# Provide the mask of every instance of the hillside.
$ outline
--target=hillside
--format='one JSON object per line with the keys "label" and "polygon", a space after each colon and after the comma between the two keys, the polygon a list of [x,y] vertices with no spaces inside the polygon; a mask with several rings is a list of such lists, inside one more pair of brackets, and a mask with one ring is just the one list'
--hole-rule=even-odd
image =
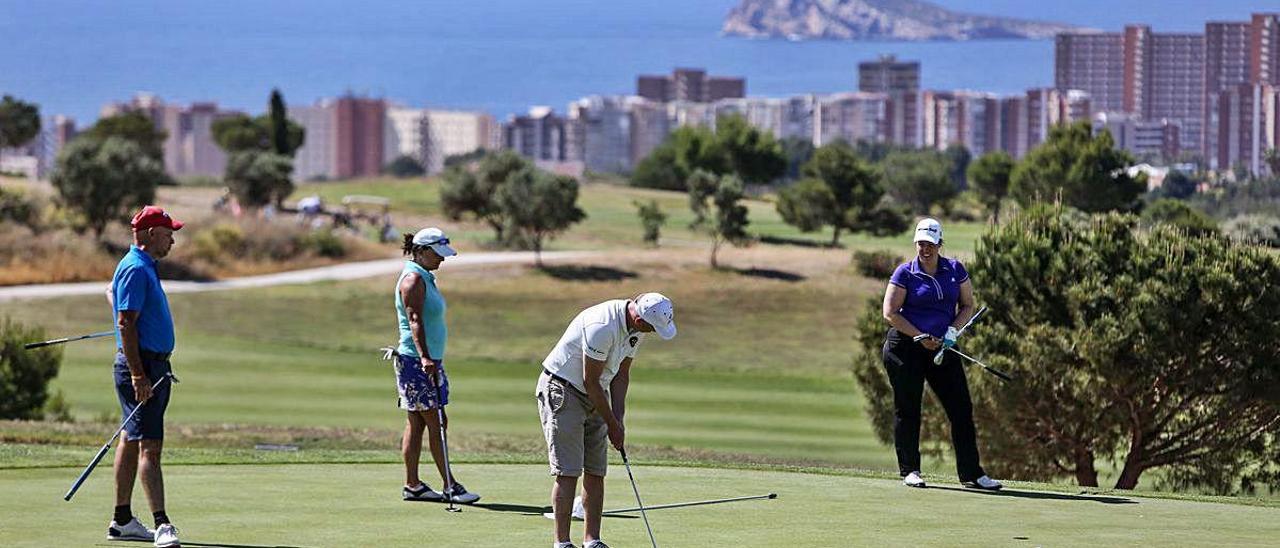
{"label": "hillside", "polygon": [[761,38],[922,41],[933,40],[1019,39],[1045,39],[1053,37],[1056,33],[1081,29],[1070,25],[954,12],[922,0],[745,0],[729,12],[721,29],[725,35]]}

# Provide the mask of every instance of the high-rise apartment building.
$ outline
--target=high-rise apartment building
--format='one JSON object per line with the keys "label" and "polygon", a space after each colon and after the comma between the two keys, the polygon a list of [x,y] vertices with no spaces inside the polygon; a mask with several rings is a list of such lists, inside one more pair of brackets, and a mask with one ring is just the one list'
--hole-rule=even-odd
{"label": "high-rise apartment building", "polygon": [[963,145],[975,157],[1001,148],[1001,112],[999,99],[992,94],[964,91],[927,91],[922,93],[922,104],[923,146],[943,150],[954,144]]}
{"label": "high-rise apartment building", "polygon": [[335,177],[334,163],[335,145],[334,135],[335,127],[335,110],[333,100],[324,100],[310,106],[287,105],[287,117],[302,126],[305,132],[304,144],[295,152],[293,176],[295,180],[304,181],[331,179]]}
{"label": "high-rise apartment building", "polygon": [[418,109],[397,105],[391,105],[386,108],[386,121],[384,125],[383,154],[382,161],[384,165],[403,155],[413,159],[426,168],[429,152],[427,147],[429,140],[427,114],[426,109]]}
{"label": "high-rise apartment building", "polygon": [[1125,76],[1123,63],[1115,61],[1124,58],[1124,36],[1119,33],[1062,33],[1055,37],[1055,87],[1059,89],[1078,89],[1088,91],[1093,98],[1095,108],[1105,111],[1123,112]]}
{"label": "high-rise apartment building", "polygon": [[536,161],[547,162],[563,162],[578,159],[573,157],[570,141],[574,138],[573,131],[568,129],[565,118],[556,114],[552,108],[544,106],[532,107],[527,115],[519,116],[512,116],[503,128],[504,140],[504,147]]}
{"label": "high-rise apartment building", "polygon": [[386,102],[380,99],[361,98],[349,95],[337,99],[333,104],[334,114],[334,177],[341,179],[366,176],[374,176],[380,173],[383,166],[386,113]]}
{"label": "high-rise apartment building", "polygon": [[814,146],[821,146],[842,140],[852,144],[861,140],[879,142],[886,142],[890,140],[889,123],[891,100],[888,93],[855,92],[853,93],[842,93],[819,97],[816,102],[813,115],[814,122]]}
{"label": "high-rise apartment building", "polygon": [[197,102],[187,106],[167,104],[155,95],[140,93],[126,103],[112,103],[104,106],[100,111],[101,116],[106,117],[127,112],[138,112],[150,119],[157,129],[166,132],[166,137],[162,149],[166,171],[173,176],[198,176],[221,177],[225,171],[226,155],[212,138],[212,124],[221,118],[242,114],[236,111],[221,110],[215,102]]}
{"label": "high-rise apartment building", "polygon": [[1206,45],[1205,85],[1202,91],[1204,135],[1201,144],[1212,168],[1227,169],[1240,158],[1222,156],[1223,151],[1233,151],[1238,149],[1232,144],[1223,145],[1219,144],[1219,132],[1224,125],[1219,117],[1223,111],[1218,104],[1220,97],[1238,95],[1241,84],[1280,85],[1280,13],[1254,13],[1248,22],[1208,22],[1205,27]]}
{"label": "high-rise apartment building", "polygon": [[920,142],[920,106],[919,102],[920,80],[920,63],[916,61],[898,61],[893,55],[879,57],[876,61],[860,62],[858,68],[858,92],[887,93],[889,100],[885,131],[890,142],[908,146],[918,146]]}
{"label": "high-rise apartment building", "polygon": [[445,161],[448,157],[470,153],[480,149],[491,150],[501,147],[501,133],[493,117],[486,112],[427,109],[426,114],[426,141],[427,160],[425,166],[429,173],[436,173],[443,170]]}
{"label": "high-rise apartment building", "polygon": [[1264,157],[1267,150],[1280,148],[1280,86],[1247,83],[1238,85],[1233,89],[1221,92],[1218,99],[1218,142],[1217,161],[1221,169],[1233,168],[1238,164],[1253,174],[1267,173]]}
{"label": "high-rise apartment building", "polygon": [[654,75],[642,75],[637,78],[637,95],[651,101],[662,102],[684,101],[704,103],[717,101],[723,99],[745,97],[745,79],[738,77],[726,77],[708,76],[704,69],[678,68],[670,76]]}

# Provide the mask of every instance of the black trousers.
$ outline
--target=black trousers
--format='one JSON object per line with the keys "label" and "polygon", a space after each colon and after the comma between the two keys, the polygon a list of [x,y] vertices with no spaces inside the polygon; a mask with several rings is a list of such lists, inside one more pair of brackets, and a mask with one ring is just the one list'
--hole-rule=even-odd
{"label": "black trousers", "polygon": [[900,474],[904,477],[913,471],[919,471],[921,458],[919,448],[923,386],[926,380],[944,408],[950,423],[952,440],[955,451],[957,471],[960,481],[972,481],[985,474],[980,465],[976,439],[976,431],[972,414],[972,403],[963,366],[959,357],[949,351],[940,366],[932,362],[937,351],[931,351],[894,329],[889,329],[883,348],[882,357],[894,394],[894,440]]}

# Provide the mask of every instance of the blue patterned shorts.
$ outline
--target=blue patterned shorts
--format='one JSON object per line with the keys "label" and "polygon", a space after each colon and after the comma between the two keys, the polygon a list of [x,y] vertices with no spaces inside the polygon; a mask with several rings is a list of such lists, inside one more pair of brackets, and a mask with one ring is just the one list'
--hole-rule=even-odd
{"label": "blue patterned shorts", "polygon": [[398,393],[398,406],[407,411],[422,411],[435,409],[438,405],[442,406],[449,404],[449,381],[442,362],[438,365],[437,370],[441,385],[437,391],[435,380],[422,371],[420,358],[398,354],[395,365]]}

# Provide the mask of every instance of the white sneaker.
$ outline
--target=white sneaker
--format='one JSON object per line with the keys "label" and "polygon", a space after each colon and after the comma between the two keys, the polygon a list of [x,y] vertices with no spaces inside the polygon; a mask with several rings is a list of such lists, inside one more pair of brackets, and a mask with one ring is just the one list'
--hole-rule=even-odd
{"label": "white sneaker", "polygon": [[425,501],[438,502],[444,500],[443,495],[433,490],[425,482],[419,482],[418,486],[411,488],[406,486],[402,488],[402,500],[407,501]]}
{"label": "white sneaker", "polygon": [[477,494],[468,492],[463,485],[455,481],[453,485],[446,489],[443,494],[444,500],[459,504],[472,504],[478,501],[481,497]]}
{"label": "white sneaker", "polygon": [[576,548],[572,542],[558,542],[553,544],[553,548]]}
{"label": "white sneaker", "polygon": [[584,548],[609,548],[607,544],[602,541],[597,539],[598,540],[593,540],[588,543],[584,545]]}
{"label": "white sneaker", "polygon": [[177,529],[172,524],[166,523],[158,527],[155,532],[154,546],[158,548],[171,548],[180,546]]}
{"label": "white sneaker", "polygon": [[921,488],[926,487],[926,483],[920,475],[919,471],[913,471],[903,478],[903,484],[909,487]]}
{"label": "white sneaker", "polygon": [[571,516],[574,519],[581,520],[585,520],[585,508],[584,508],[581,496],[576,496],[574,500]]}
{"label": "white sneaker", "polygon": [[155,532],[144,525],[135,517],[123,526],[120,525],[114,520],[110,523],[107,535],[107,540],[134,541],[153,541]]}
{"label": "white sneaker", "polygon": [[976,480],[962,483],[963,486],[968,488],[985,490],[996,491],[1002,489],[1002,485],[999,481],[994,480],[984,474]]}

